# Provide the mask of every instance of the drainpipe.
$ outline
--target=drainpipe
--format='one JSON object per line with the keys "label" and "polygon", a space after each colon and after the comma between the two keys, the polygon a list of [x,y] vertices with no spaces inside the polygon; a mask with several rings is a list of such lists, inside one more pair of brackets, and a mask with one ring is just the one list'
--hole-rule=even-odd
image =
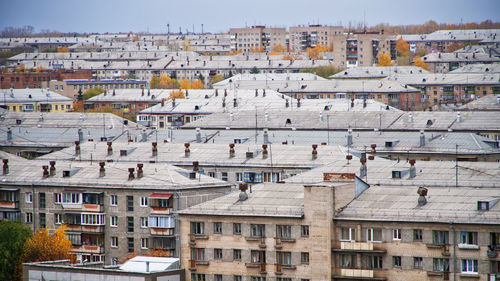
{"label": "drainpipe", "polygon": [[36,228],[35,207],[36,198],[34,184],[31,184],[32,192],[32,199],[33,213],[32,217],[33,229],[33,233],[37,232],[36,231]]}
{"label": "drainpipe", "polygon": [[456,231],[454,227],[453,222],[450,222],[450,228],[452,229],[453,237],[453,280],[456,281],[456,269],[457,265],[456,254]]}
{"label": "drainpipe", "polygon": [[179,260],[179,267],[180,267],[182,262],[181,257],[181,246],[180,227],[180,219],[178,213],[177,213],[180,209],[180,196],[178,191],[176,191],[174,196],[177,200],[177,210],[174,212],[174,216],[176,216],[175,221],[176,225],[175,229],[176,233],[176,244],[178,255],[177,253]]}

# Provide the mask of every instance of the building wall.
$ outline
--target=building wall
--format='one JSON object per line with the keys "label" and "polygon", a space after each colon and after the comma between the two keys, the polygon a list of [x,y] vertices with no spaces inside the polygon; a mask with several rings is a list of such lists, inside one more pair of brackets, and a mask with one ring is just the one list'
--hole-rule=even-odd
{"label": "building wall", "polygon": [[302,50],[306,50],[306,48],[313,48],[317,45],[323,45],[334,48],[333,47],[334,36],[342,34],[344,29],[342,26],[323,26],[311,25],[309,26],[298,26],[289,28],[289,34],[290,50],[298,51]]}
{"label": "building wall", "polygon": [[[73,103],[71,102],[49,102],[47,107],[43,108],[42,107],[40,103],[41,102],[26,102],[24,103],[11,103],[7,104],[7,108],[9,111],[16,112],[65,112],[72,111],[73,107]],[[25,110],[25,105],[31,105],[33,106],[33,110]],[[48,104],[45,101],[44,104]]]}
{"label": "building wall", "polygon": [[264,47],[266,51],[271,51],[272,47],[276,45],[280,45],[286,48],[286,28],[267,28],[263,26],[255,26],[250,28],[231,28],[229,32],[231,36],[232,49],[236,50],[240,50],[244,52],[249,52],[253,49],[260,47]]}
{"label": "building wall", "polygon": [[394,61],[396,57],[396,44],[395,37],[391,35],[377,34],[348,34],[344,35],[333,35],[333,64],[337,67],[341,67],[372,66],[378,62],[378,57],[383,53],[389,54]]}

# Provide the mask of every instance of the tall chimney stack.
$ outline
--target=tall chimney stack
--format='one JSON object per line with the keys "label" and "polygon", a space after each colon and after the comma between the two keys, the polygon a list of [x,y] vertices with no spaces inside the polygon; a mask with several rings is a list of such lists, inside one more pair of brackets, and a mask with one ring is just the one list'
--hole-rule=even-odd
{"label": "tall chimney stack", "polygon": [[155,157],[157,156],[157,151],[158,153],[157,146],[157,142],[152,142],[152,156]]}
{"label": "tall chimney stack", "polygon": [[189,157],[190,155],[190,143],[186,143],[184,144],[185,148],[185,157]]}
{"label": "tall chimney stack", "polygon": [[100,165],[99,172],[99,177],[104,177],[105,175],[105,170],[104,165],[105,167],[105,162],[101,161],[100,163],[99,161],[99,167]]}
{"label": "tall chimney stack", "polygon": [[42,177],[44,178],[48,178],[49,176],[48,165],[44,165],[42,166],[43,172]]}
{"label": "tall chimney stack", "polygon": [[235,151],[234,146],[236,146],[232,143],[230,144],[229,145],[229,149],[230,147],[229,152],[229,157],[232,158],[235,156]]}
{"label": "tall chimney stack", "polygon": [[51,177],[55,175],[56,173],[56,166],[55,168],[56,161],[51,161],[49,162],[50,166],[49,176],[51,176]]}
{"label": "tall chimney stack", "polygon": [[143,177],[143,165],[142,163],[138,163],[137,166],[137,178],[139,179]]}
{"label": "tall chimney stack", "polygon": [[110,156],[112,155],[113,151],[112,146],[112,142],[107,142],[107,155]]}
{"label": "tall chimney stack", "polygon": [[135,178],[134,174],[135,168],[128,168],[129,176],[128,174],[128,179],[129,181],[134,179]]}
{"label": "tall chimney stack", "polygon": [[4,159],[2,160],[3,164],[3,175],[7,175],[9,172],[9,168],[8,164],[9,160],[8,159]]}

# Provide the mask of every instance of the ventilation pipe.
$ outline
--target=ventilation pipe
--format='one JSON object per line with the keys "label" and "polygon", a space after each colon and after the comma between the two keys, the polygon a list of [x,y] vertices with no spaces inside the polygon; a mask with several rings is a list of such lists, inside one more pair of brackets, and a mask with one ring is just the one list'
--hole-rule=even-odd
{"label": "ventilation pipe", "polygon": [[234,121],[234,116],[232,112],[229,114],[230,120],[230,121]]}
{"label": "ventilation pipe", "polygon": [[266,92],[264,88],[263,91],[263,97],[266,97]]}
{"label": "ventilation pipe", "polygon": [[7,140],[10,141],[12,140],[12,131],[10,127],[8,127],[7,132]]}
{"label": "ventilation pipe", "polygon": [[237,101],[237,100],[235,97],[233,100],[233,107],[237,108],[236,107],[238,106]]}
{"label": "ventilation pipe", "polygon": [[128,168],[129,176],[128,174],[128,179],[129,181],[134,179],[135,177],[134,173],[135,169],[136,168]]}
{"label": "ventilation pipe", "polygon": [[301,104],[301,102],[300,95],[297,100],[297,108],[300,108]]}
{"label": "ventilation pipe", "polygon": [[111,156],[113,154],[112,143],[113,142],[107,142],[107,152],[108,156]]}
{"label": "ventilation pipe", "polygon": [[8,164],[9,160],[8,159],[4,159],[2,160],[3,164],[3,175],[7,175],[9,172],[9,168]]}
{"label": "ventilation pipe", "polygon": [[190,143],[184,143],[185,149],[185,157],[189,157],[190,155]]}
{"label": "ventilation pipe", "polygon": [[248,193],[247,195],[246,191],[248,188],[248,184],[244,183],[240,183],[242,184],[239,184],[239,188],[240,192],[239,197],[239,201],[244,201],[248,199]]}
{"label": "ventilation pipe", "polygon": [[198,161],[194,161],[192,164],[193,164],[193,172],[197,173],[199,170],[199,163]]}
{"label": "ventilation pipe", "polygon": [[202,139],[201,138],[201,133],[200,128],[196,128],[196,141],[197,143],[201,143]]}
{"label": "ventilation pipe", "polygon": [[461,114],[459,111],[457,114],[457,118],[456,119],[457,123],[460,123],[461,121]]}
{"label": "ventilation pipe", "polygon": [[155,157],[156,157],[158,152],[157,147],[157,142],[152,142],[152,156]]}
{"label": "ventilation pipe", "polygon": [[56,161],[51,161],[49,162],[50,166],[49,175],[50,177],[55,176],[56,172],[56,166],[55,168]]}
{"label": "ventilation pipe", "polygon": [[351,146],[353,144],[352,133],[352,129],[349,128],[348,131],[347,142],[347,146]]}
{"label": "ventilation pipe", "polygon": [[79,155],[80,153],[80,141],[76,141],[74,142],[75,144],[75,155]]}
{"label": "ventilation pipe", "polygon": [[224,89],[224,97],[227,97],[227,89]]}
{"label": "ventilation pipe", "polygon": [[363,100],[363,108],[366,108],[367,106],[367,102],[365,97]]}
{"label": "ventilation pipe", "polygon": [[43,172],[42,177],[44,178],[48,178],[49,176],[48,165],[43,165],[42,168]]}
{"label": "ventilation pipe", "polygon": [[81,128],[79,128],[78,131],[78,139],[81,143],[83,140],[83,132]]}
{"label": "ventilation pipe", "polygon": [[137,166],[137,178],[139,179],[143,177],[143,165],[142,163],[138,163]]}
{"label": "ventilation pipe", "polygon": [[416,162],[414,159],[410,159],[412,160],[409,160],[410,166],[411,164],[409,171],[409,178],[414,178],[416,175],[415,161]]}
{"label": "ventilation pipe", "polygon": [[419,187],[417,191],[417,194],[419,194],[418,202],[418,206],[424,206],[427,202],[425,195],[426,196],[428,191],[427,189],[423,187]]}
{"label": "ventilation pipe", "polygon": [[255,97],[258,97],[258,89],[255,89]]}
{"label": "ventilation pipe", "polygon": [[104,177],[105,175],[105,170],[104,165],[105,167],[105,162],[101,161],[100,163],[99,161],[99,167],[100,165],[99,172],[99,177]]}
{"label": "ventilation pipe", "polygon": [[232,143],[230,144],[229,145],[229,157],[231,158],[235,157],[235,148],[234,150],[235,145]]}
{"label": "ventilation pipe", "polygon": [[366,176],[367,174],[367,172],[366,159],[364,155],[361,159],[360,157],[360,164],[361,162],[360,171],[360,178],[362,178]]}
{"label": "ventilation pipe", "polygon": [[320,111],[319,116],[319,122],[323,122],[323,113],[324,112]]}
{"label": "ventilation pipe", "polygon": [[263,134],[263,142],[264,144],[268,144],[269,142],[268,130],[269,129],[265,128]]}
{"label": "ventilation pipe", "polygon": [[265,113],[264,117],[266,118],[264,118],[267,123],[269,120],[269,116],[268,112],[265,112]]}
{"label": "ventilation pipe", "polygon": [[226,106],[225,98],[223,98],[222,103],[222,107],[225,108]]}
{"label": "ventilation pipe", "polygon": [[424,130],[421,130],[420,133],[420,147],[424,147],[425,145],[425,137]]}
{"label": "ventilation pipe", "polygon": [[218,97],[218,89],[215,89],[215,96]]}
{"label": "ventilation pipe", "polygon": [[285,107],[288,108],[289,106],[289,101],[287,98],[286,101]]}
{"label": "ventilation pipe", "polygon": [[172,107],[175,107],[176,105],[176,100],[174,99],[172,99]]}
{"label": "ventilation pipe", "polygon": [[263,144],[262,147],[263,150],[262,155],[263,159],[267,159],[268,155],[267,144]]}
{"label": "ventilation pipe", "polygon": [[317,148],[317,144],[313,144],[312,147],[313,151],[312,149],[312,160],[316,160],[317,158],[317,153],[318,155]]}
{"label": "ventilation pipe", "polygon": [[354,98],[352,98],[351,101],[351,108],[354,108]]}
{"label": "ventilation pipe", "polygon": [[408,122],[411,123],[413,122],[413,114],[411,111],[408,115]]}

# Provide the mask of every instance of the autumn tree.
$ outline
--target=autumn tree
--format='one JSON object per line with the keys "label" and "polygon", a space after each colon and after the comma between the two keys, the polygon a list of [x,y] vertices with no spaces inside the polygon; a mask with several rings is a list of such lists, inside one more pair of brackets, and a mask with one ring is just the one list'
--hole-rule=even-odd
{"label": "autumn tree", "polygon": [[239,54],[243,53],[242,52],[242,50],[233,50],[227,53],[228,56],[233,56]]}
{"label": "autumn tree", "polygon": [[174,89],[179,88],[179,83],[176,79],[172,78],[167,75],[163,73],[159,76],[154,75],[151,80],[150,83],[150,87],[153,89]]}
{"label": "autumn tree", "polygon": [[250,51],[252,53],[264,53],[266,51],[264,47],[262,46],[258,46],[254,48],[251,48]]}
{"label": "autumn tree", "polygon": [[282,44],[278,44],[274,46],[273,47],[270,53],[268,54],[271,55],[279,55],[281,53],[286,52],[286,48],[281,45]]}
{"label": "autumn tree", "polygon": [[182,43],[182,49],[185,51],[191,51],[191,41],[187,40],[189,41],[184,40]]}
{"label": "autumn tree", "polygon": [[45,70],[45,68],[41,66],[38,66],[35,71],[35,72],[39,73]]}
{"label": "autumn tree", "polygon": [[417,49],[415,53],[417,57],[418,56],[422,57],[428,54],[428,51],[425,49]]}
{"label": "autumn tree", "polygon": [[429,70],[429,68],[428,64],[424,62],[420,56],[415,56],[413,60],[413,65],[419,67],[420,67],[426,70]]}
{"label": "autumn tree", "polygon": [[397,41],[397,47],[396,45],[397,51],[397,61],[398,65],[410,65],[411,59],[410,46],[404,39],[400,38]]}
{"label": "autumn tree", "polygon": [[87,90],[83,93],[83,99],[86,100],[87,100],[93,97],[101,94],[104,93],[105,90],[104,89],[99,87],[95,87]]}
{"label": "autumn tree", "polygon": [[397,41],[397,51],[400,53],[409,53],[410,51],[410,47],[408,43],[402,38],[399,38]]}
{"label": "autumn tree", "polygon": [[180,89],[203,89],[204,87],[203,83],[200,79],[194,80],[192,80],[182,79],[180,83]]}
{"label": "autumn tree", "polygon": [[23,262],[33,262],[57,260],[70,259],[74,260],[74,256],[70,253],[72,245],[71,241],[69,241],[66,232],[66,225],[62,225],[55,230],[53,235],[49,235],[49,230],[45,228],[38,231],[24,244],[24,250],[22,258]]}
{"label": "autumn tree", "polygon": [[221,74],[217,74],[215,75],[211,77],[210,76],[209,83],[210,87],[214,84],[224,80],[224,78]]}
{"label": "autumn tree", "polygon": [[301,73],[312,73],[319,76],[324,78],[328,78],[330,76],[342,71],[343,69],[344,68],[340,68],[333,65],[329,65],[325,66],[321,66],[313,68],[305,68],[300,70]]}
{"label": "autumn tree", "polygon": [[302,56],[298,54],[294,53],[286,55],[285,55],[280,59],[285,60],[302,60]]}
{"label": "autumn tree", "polygon": [[134,42],[140,41],[139,40],[139,36],[137,35],[135,35],[132,40]]}
{"label": "autumn tree", "polygon": [[455,52],[455,51],[460,49],[463,48],[463,44],[457,43],[458,42],[454,42],[448,46],[446,50],[448,52]]}
{"label": "autumn tree", "polygon": [[18,73],[21,72],[26,72],[26,68],[24,64],[21,64],[19,65],[14,68],[14,72]]}
{"label": "autumn tree", "polygon": [[394,61],[392,61],[389,55],[385,53],[381,53],[379,57],[377,66],[390,66],[394,65]]}
{"label": "autumn tree", "polygon": [[166,99],[185,99],[185,95],[183,91],[179,90],[175,90],[171,91],[168,98]]}
{"label": "autumn tree", "polygon": [[57,48],[57,52],[60,53],[68,53],[70,52],[68,48],[64,46]]}
{"label": "autumn tree", "polygon": [[9,221],[4,219],[5,220],[0,221],[0,280],[9,280],[20,281],[22,274],[22,255],[25,242],[31,237],[32,233],[30,228],[18,222]]}

